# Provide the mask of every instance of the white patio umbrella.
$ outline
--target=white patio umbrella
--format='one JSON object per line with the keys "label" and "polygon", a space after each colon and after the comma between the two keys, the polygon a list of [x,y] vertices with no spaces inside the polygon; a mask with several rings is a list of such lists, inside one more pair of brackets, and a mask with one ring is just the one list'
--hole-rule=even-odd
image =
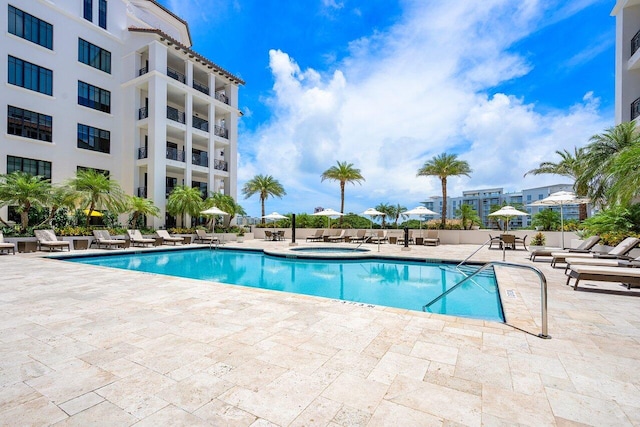
{"label": "white patio umbrella", "polygon": [[506,217],[506,231],[508,231],[509,223],[511,217],[520,216],[528,216],[529,213],[517,210],[512,206],[504,206],[499,210],[489,214],[488,216],[499,216]]}
{"label": "white patio umbrella", "polygon": [[401,213],[402,215],[415,216],[419,216],[420,220],[420,237],[422,237],[422,227],[423,217],[429,215],[438,215],[437,213],[423,206],[418,206],[418,207],[405,211]]}
{"label": "white patio umbrella", "polygon": [[[201,214],[206,215],[229,215],[228,213],[214,206],[210,208],[200,212]],[[216,230],[215,229],[215,218],[214,218],[212,226],[212,231]]]}
{"label": "white patio umbrella", "polygon": [[316,212],[311,215],[318,216],[327,216],[328,226],[327,228],[329,228],[330,222],[330,218],[333,217],[337,217],[345,215],[341,213],[330,208],[317,212]]}
{"label": "white patio umbrella", "polygon": [[567,191],[560,191],[551,194],[546,198],[533,202],[528,206],[560,206],[561,224],[561,233],[562,247],[564,250],[564,243],[563,210],[563,205],[571,205],[584,204],[590,202],[589,198],[579,197],[573,192]]}
{"label": "white patio umbrella", "polygon": [[269,219],[273,220],[274,227],[275,229],[275,221],[282,219],[287,219],[287,217],[278,213],[274,211],[274,212],[271,213],[267,215],[260,217],[264,219]]}
{"label": "white patio umbrella", "polygon": [[[373,208],[369,208],[363,212],[362,215],[365,215],[370,216],[370,234],[373,235],[372,226],[372,221],[374,216],[385,216],[386,214],[377,210]],[[378,239],[378,253],[380,250],[380,239]]]}

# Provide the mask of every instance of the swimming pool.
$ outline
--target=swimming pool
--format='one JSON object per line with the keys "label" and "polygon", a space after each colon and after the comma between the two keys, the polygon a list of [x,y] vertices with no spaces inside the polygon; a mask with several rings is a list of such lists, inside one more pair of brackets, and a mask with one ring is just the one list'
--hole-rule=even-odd
{"label": "swimming pool", "polygon": [[[311,295],[354,302],[422,311],[425,304],[438,296],[465,277],[453,264],[443,264],[372,258],[356,260],[296,259],[268,256],[259,251],[219,249],[193,249],[189,250],[154,252],[104,256],[64,257],[66,261],[203,280],[294,293]],[[492,273],[480,275],[472,281],[467,282],[430,307],[430,312],[505,322],[495,277]]]}

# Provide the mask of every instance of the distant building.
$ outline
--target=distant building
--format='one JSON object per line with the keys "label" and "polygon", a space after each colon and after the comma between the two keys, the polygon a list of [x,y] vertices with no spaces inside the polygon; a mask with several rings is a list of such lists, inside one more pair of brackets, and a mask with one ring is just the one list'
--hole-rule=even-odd
{"label": "distant building", "polygon": [[[237,198],[238,90],[243,81],[191,49],[192,41],[187,23],[154,0],[21,0],[8,2],[0,12],[0,57],[5,65],[0,68],[0,115],[6,118],[0,128],[0,174],[21,171],[46,177],[53,183],[60,183],[74,176],[78,169],[89,168],[103,172],[119,182],[127,193],[151,199],[161,210],[160,217],[146,219],[151,226],[173,225],[181,220],[165,214],[166,197],[176,185],[197,187],[204,195],[211,191],[223,193]],[[225,43],[225,40],[207,40],[206,43]],[[6,217],[8,213],[5,207],[1,213]]]}
{"label": "distant building", "polygon": [[[503,188],[494,188],[463,191],[462,197],[447,197],[447,219],[456,219],[456,211],[463,204],[471,205],[478,213],[482,221],[484,227],[490,228],[492,224],[491,217],[487,216],[491,213],[491,206],[504,204],[509,205],[519,205],[531,215],[512,218],[510,222],[512,227],[530,227],[533,215],[543,209],[547,209],[548,207],[533,207],[527,206],[535,201],[543,199],[555,192],[562,191],[573,191],[573,184],[556,184],[548,186],[526,189],[519,192],[505,193]],[[443,200],[441,196],[432,196],[429,200],[423,203],[425,207],[436,212],[441,213]],[[564,220],[579,219],[578,206],[564,206],[563,212]],[[550,208],[559,212],[560,208],[555,206]]]}
{"label": "distant building", "polygon": [[618,0],[610,14],[616,18],[615,76],[615,124],[635,120],[640,114],[640,3],[636,0]]}

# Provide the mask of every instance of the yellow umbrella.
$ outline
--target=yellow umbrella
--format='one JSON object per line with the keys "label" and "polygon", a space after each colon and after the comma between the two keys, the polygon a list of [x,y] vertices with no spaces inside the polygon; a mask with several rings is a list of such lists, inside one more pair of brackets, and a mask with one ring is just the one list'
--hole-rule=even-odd
{"label": "yellow umbrella", "polygon": [[[91,214],[92,217],[100,217],[104,215],[101,212],[94,210]],[[83,212],[87,215],[89,214],[89,209],[85,209]]]}

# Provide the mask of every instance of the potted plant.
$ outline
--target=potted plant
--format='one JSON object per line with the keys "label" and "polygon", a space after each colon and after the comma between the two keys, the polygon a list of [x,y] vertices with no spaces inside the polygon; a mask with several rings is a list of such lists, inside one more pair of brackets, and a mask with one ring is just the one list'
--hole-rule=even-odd
{"label": "potted plant", "polygon": [[240,227],[237,232],[236,234],[237,236],[236,240],[238,243],[242,243],[244,241],[245,229],[242,227]]}
{"label": "potted plant", "polygon": [[530,247],[541,247],[545,246],[546,242],[546,236],[541,232],[537,232],[534,236],[530,242]]}

